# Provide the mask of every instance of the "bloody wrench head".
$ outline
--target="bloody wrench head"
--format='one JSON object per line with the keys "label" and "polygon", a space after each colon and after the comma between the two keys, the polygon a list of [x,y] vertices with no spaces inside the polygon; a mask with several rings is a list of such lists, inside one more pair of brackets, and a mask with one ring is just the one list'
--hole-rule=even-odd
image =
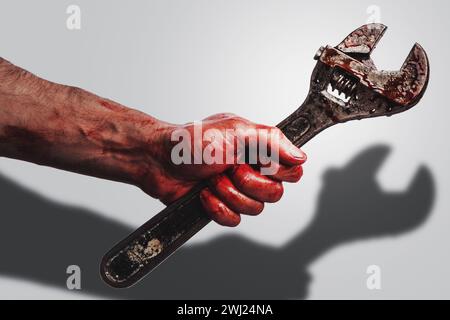
{"label": "bloody wrench head", "polygon": [[426,89],[429,78],[429,62],[425,51],[419,44],[415,44],[399,71],[379,71],[375,66],[370,55],[388,27],[376,23],[365,25],[355,30],[349,35],[336,47],[327,46],[320,48],[315,57],[318,61],[311,80],[311,93],[319,93],[328,101],[334,116],[338,122],[344,122],[348,120],[379,116],[386,116],[405,111],[417,104]]}

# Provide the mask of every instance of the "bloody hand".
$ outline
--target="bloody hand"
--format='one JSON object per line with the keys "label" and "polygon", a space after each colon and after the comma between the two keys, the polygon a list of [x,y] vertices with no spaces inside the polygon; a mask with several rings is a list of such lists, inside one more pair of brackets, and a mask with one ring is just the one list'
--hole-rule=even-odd
{"label": "bloody hand", "polygon": [[[222,225],[229,226],[237,226],[240,221],[240,214],[257,215],[263,210],[265,202],[277,202],[283,194],[282,182],[298,182],[302,175],[302,165],[306,159],[305,154],[291,143],[277,128],[256,124],[231,114],[218,114],[205,119],[201,124],[203,132],[207,132],[211,128],[215,129],[213,137],[208,137],[214,141],[225,141],[220,145],[224,160],[228,154],[228,162],[208,164],[183,164],[175,165],[169,155],[174,145],[170,136],[175,131],[181,129],[186,130],[191,138],[191,146],[199,142],[204,152],[205,145],[204,141],[197,141],[203,137],[195,137],[193,123],[182,126],[169,126],[161,136],[158,148],[163,151],[158,155],[156,164],[149,165],[142,179],[142,189],[152,196],[161,199],[164,203],[169,204],[184,195],[201,180],[208,180],[208,187],[201,192],[201,200],[204,207],[214,221]],[[256,139],[258,145],[254,152],[265,142],[267,149],[274,150],[279,150],[274,172],[269,175],[262,175],[259,169],[262,165],[237,164],[239,155],[236,151],[236,141],[231,141],[226,135],[226,131],[255,132],[260,128],[271,134],[272,139],[262,140]],[[225,151],[227,145],[233,144],[232,153]],[[241,143],[249,145],[248,141]]]}

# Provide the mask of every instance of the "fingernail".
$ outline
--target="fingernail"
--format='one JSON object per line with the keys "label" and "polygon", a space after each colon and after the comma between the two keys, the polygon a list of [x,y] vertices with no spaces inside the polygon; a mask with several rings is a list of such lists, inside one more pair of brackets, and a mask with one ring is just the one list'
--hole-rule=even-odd
{"label": "fingernail", "polygon": [[290,152],[293,157],[300,160],[306,160],[306,154],[302,151],[293,145],[290,148]]}

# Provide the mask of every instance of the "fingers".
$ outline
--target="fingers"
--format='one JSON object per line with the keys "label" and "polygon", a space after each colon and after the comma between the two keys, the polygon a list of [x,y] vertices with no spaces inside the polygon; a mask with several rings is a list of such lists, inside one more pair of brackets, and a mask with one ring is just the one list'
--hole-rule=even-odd
{"label": "fingers", "polygon": [[246,164],[235,167],[230,174],[230,178],[233,183],[241,192],[250,197],[261,202],[267,202],[271,203],[276,202],[280,199],[283,193],[283,187],[281,182],[273,180],[268,177],[261,174],[250,166]]}
{"label": "fingers", "polygon": [[261,174],[249,165],[238,165],[229,173],[229,177],[223,174],[211,178],[209,182],[209,188],[205,188],[200,195],[201,201],[205,209],[214,221],[224,226],[234,227],[240,223],[241,219],[240,214],[253,215],[257,215],[261,213],[264,208],[264,202],[274,203],[278,201],[281,197],[283,193],[283,187],[281,181],[294,182],[298,181],[301,177],[303,172],[301,165],[291,167],[280,164],[277,173],[270,178]]}
{"label": "fingers", "polygon": [[224,226],[235,227],[240,223],[241,219],[240,215],[236,213],[229,208],[207,188],[206,188],[201,191],[200,195],[200,199],[203,206],[212,219],[219,224]]}
{"label": "fingers", "polygon": [[272,179],[277,180],[275,181],[294,183],[298,182],[301,178],[303,174],[303,169],[301,165],[293,166],[288,166],[280,164],[272,164],[274,173],[268,176]]}
{"label": "fingers", "polygon": [[261,202],[253,199],[244,194],[237,189],[226,175],[222,174],[211,179],[209,184],[211,189],[214,193],[224,204],[235,212],[242,214],[251,215],[257,215],[261,213],[265,205]]}
{"label": "fingers", "polygon": [[283,191],[282,181],[291,182],[298,182],[303,174],[302,165],[293,166],[289,166],[278,164],[276,170],[275,174],[269,177],[261,174],[249,165],[245,164],[237,166],[226,175],[222,174],[216,176],[210,179],[209,184],[209,188],[204,189],[201,193],[201,200],[204,207],[213,220],[222,225],[233,227],[238,225],[241,219],[239,214],[253,215],[257,215],[261,213],[264,207],[264,202],[272,203],[277,201],[281,198]]}

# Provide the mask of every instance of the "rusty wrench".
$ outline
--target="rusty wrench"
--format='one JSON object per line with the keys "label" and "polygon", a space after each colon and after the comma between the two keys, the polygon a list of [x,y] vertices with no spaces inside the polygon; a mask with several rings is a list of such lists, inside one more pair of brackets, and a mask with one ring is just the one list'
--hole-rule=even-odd
{"label": "rusty wrench", "polygon": [[[369,24],[356,29],[336,47],[326,46],[319,49],[315,56],[317,63],[311,78],[309,93],[304,103],[291,115],[278,125],[284,134],[298,147],[302,146],[321,131],[333,125],[351,120],[391,115],[405,111],[416,105],[425,92],[429,77],[429,63],[426,53],[419,44],[415,44],[399,71],[378,71],[369,56],[388,27],[381,24]],[[199,192],[207,185],[204,183],[197,186],[186,195],[156,215],[109,251],[103,258],[101,265],[101,275],[105,282],[114,287],[123,288],[133,285],[156,267],[177,249],[211,221],[203,209],[199,199]]]}

